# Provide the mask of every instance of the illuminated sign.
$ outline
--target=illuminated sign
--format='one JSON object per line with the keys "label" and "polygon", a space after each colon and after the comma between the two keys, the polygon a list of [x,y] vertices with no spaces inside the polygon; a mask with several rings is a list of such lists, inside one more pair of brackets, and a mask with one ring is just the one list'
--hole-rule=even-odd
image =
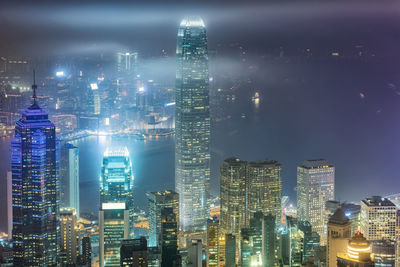
{"label": "illuminated sign", "polygon": [[105,210],[112,210],[121,209],[125,209],[125,203],[102,203],[102,209]]}
{"label": "illuminated sign", "polygon": [[91,83],[90,86],[92,90],[97,90],[98,88],[98,87],[97,83]]}

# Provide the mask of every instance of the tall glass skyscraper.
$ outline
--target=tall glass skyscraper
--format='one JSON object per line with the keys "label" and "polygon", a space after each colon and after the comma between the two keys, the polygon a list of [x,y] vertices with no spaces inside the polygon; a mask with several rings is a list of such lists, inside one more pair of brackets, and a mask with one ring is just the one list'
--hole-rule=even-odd
{"label": "tall glass skyscraper", "polygon": [[75,209],[78,220],[80,216],[80,209],[79,186],[79,149],[75,146],[71,144],[67,143],[61,148],[60,170],[61,184],[61,207],[69,207]]}
{"label": "tall glass skyscraper", "polygon": [[325,160],[321,159],[309,160],[303,162],[297,169],[297,218],[301,221],[308,221],[312,227],[312,231],[317,232],[320,236],[322,245],[324,245],[326,241],[326,231],[327,219],[325,206],[327,201],[334,199],[334,186],[335,168]]}
{"label": "tall glass skyscraper", "polygon": [[180,222],[182,230],[205,230],[208,217],[208,188],[210,176],[210,126],[208,58],[207,37],[204,23],[200,17],[188,17],[183,19],[178,30],[176,55],[177,59],[176,86],[176,111],[175,134],[175,184],[176,190],[179,195],[180,213]]}
{"label": "tall glass skyscraper", "polygon": [[58,200],[59,188],[57,158],[57,144],[54,124],[48,118],[48,114],[36,103],[36,85],[33,85],[33,104],[25,110],[15,127],[15,136],[11,143],[12,151],[11,165],[12,169],[12,191],[13,213],[14,266],[54,266],[58,265],[59,247],[59,213]]}
{"label": "tall glass skyscraper", "polygon": [[100,180],[100,203],[99,220],[100,266],[120,266],[120,248],[122,240],[133,236],[133,186],[134,178],[132,172],[132,166],[129,155],[129,152],[126,147],[117,147],[113,148],[107,148],[104,155]]}
{"label": "tall glass skyscraper", "polygon": [[176,192],[169,190],[154,192],[147,192],[146,194],[148,199],[149,209],[149,246],[160,246],[161,223],[161,210],[164,208],[172,208],[176,218],[176,221],[179,221],[179,196]]}

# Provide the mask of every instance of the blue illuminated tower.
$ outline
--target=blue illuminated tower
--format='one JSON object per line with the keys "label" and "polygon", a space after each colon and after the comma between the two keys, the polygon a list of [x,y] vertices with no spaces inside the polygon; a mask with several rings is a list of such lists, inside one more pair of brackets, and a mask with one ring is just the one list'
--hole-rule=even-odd
{"label": "blue illuminated tower", "polygon": [[58,262],[60,236],[58,223],[59,219],[59,189],[57,155],[57,144],[54,124],[48,118],[48,114],[40,108],[36,100],[36,85],[33,84],[33,104],[25,110],[15,127],[15,136],[11,143],[12,151],[12,157],[11,161],[12,169],[13,234],[14,258],[14,266],[56,266]]}
{"label": "blue illuminated tower", "polygon": [[183,230],[205,230],[208,217],[208,188],[210,176],[210,125],[208,57],[207,38],[205,26],[201,18],[189,17],[182,20],[178,31],[176,57],[177,55],[176,88],[176,113],[175,136],[175,184],[176,190],[179,195],[180,215],[180,223]]}

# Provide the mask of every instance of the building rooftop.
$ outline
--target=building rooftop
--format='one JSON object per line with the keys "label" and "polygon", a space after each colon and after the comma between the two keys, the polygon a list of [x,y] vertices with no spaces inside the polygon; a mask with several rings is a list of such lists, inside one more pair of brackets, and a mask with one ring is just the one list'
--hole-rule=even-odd
{"label": "building rooftop", "polygon": [[191,17],[186,17],[181,21],[180,26],[183,27],[205,27],[204,21],[199,17],[195,16],[189,16]]}
{"label": "building rooftop", "polygon": [[307,169],[322,168],[335,167],[326,160],[324,159],[314,159],[312,160],[307,160],[302,163],[299,167],[305,168]]}
{"label": "building rooftop", "polygon": [[363,200],[361,202],[370,207],[377,206],[383,206],[392,207],[396,207],[396,205],[391,201],[387,198],[386,198],[379,196],[372,196],[371,198],[367,198]]}
{"label": "building rooftop", "polygon": [[344,212],[340,206],[330,218],[329,217],[328,223],[331,224],[341,225],[345,225],[349,223],[349,219],[346,216]]}

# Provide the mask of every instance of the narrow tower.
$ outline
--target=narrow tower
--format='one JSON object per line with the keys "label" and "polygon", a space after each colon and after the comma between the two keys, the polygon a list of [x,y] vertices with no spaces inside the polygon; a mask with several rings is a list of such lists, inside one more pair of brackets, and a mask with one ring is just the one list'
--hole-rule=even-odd
{"label": "narrow tower", "polygon": [[177,55],[176,88],[176,112],[175,135],[175,184],[176,190],[179,195],[180,213],[180,222],[182,230],[205,230],[208,216],[208,188],[210,176],[210,126],[209,93],[208,54],[206,29],[203,20],[197,17],[189,17],[182,20],[178,31],[176,57]]}

